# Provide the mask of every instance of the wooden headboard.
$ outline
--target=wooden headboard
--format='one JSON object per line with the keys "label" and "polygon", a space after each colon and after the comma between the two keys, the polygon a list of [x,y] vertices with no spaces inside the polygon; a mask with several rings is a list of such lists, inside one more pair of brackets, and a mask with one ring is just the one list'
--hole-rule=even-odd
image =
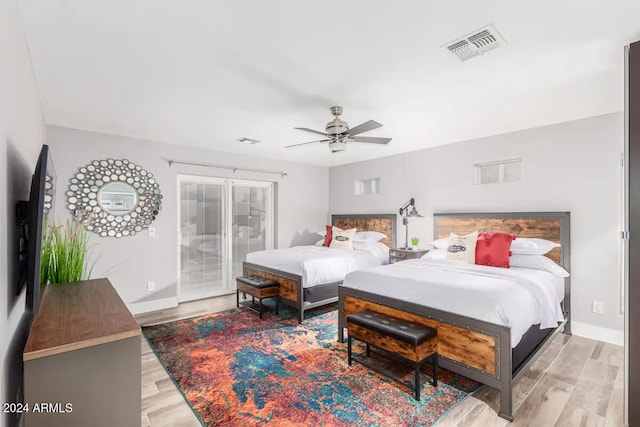
{"label": "wooden headboard", "polygon": [[[533,238],[534,237],[549,240],[561,244],[561,248],[553,249],[547,256],[568,270],[564,263],[563,253],[568,253],[569,245],[569,212],[524,212],[520,213],[434,213],[434,235],[436,239],[448,237],[450,232],[458,234],[466,234],[476,231],[509,233],[521,237]],[[567,233],[563,237],[563,232]]]}
{"label": "wooden headboard", "polygon": [[355,214],[351,215],[341,214],[339,215],[332,215],[332,225],[337,227],[346,228],[355,228],[359,231],[377,231],[383,233],[389,237],[380,241],[390,247],[396,247],[396,214]]}

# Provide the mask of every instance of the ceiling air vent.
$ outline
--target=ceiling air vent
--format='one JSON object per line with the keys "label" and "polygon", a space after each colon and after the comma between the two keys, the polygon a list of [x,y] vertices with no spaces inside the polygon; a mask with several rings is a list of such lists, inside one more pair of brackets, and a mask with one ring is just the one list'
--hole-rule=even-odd
{"label": "ceiling air vent", "polygon": [[237,139],[236,138],[236,142],[252,145],[260,142],[260,140],[246,137],[242,137]]}
{"label": "ceiling air vent", "polygon": [[444,47],[459,58],[461,61],[465,61],[476,56],[481,55],[488,51],[492,50],[506,43],[505,39],[498,32],[492,24],[486,26],[446,44]]}

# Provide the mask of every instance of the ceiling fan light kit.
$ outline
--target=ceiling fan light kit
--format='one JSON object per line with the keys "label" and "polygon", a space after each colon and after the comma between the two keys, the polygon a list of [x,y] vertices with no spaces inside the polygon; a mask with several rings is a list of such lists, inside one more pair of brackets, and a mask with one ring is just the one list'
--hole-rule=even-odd
{"label": "ceiling fan light kit", "polygon": [[329,147],[330,147],[332,153],[334,153],[345,150],[346,148],[346,142],[338,140],[329,143]]}
{"label": "ceiling fan light kit", "polygon": [[318,143],[325,142],[329,142],[329,147],[332,153],[334,153],[345,150],[348,142],[353,142],[383,144],[388,144],[392,138],[370,137],[362,137],[357,135],[382,127],[383,125],[373,120],[370,120],[355,127],[350,129],[348,123],[339,118],[343,111],[343,108],[339,106],[333,106],[329,109],[334,118],[325,127],[325,132],[318,131],[313,129],[296,127],[295,129],[325,136],[324,139],[303,143],[290,145],[284,148],[288,148]]}

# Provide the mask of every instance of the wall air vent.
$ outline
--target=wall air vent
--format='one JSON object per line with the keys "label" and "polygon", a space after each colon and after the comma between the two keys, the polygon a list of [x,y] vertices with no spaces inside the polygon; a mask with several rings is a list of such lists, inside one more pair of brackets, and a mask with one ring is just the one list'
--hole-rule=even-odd
{"label": "wall air vent", "polygon": [[492,24],[489,25],[472,32],[449,43],[443,46],[462,61],[465,61],[479,55],[481,55],[502,45],[506,44],[506,41],[495,28]]}
{"label": "wall air vent", "polygon": [[249,138],[245,137],[242,137],[235,140],[235,141],[240,143],[247,144],[251,145],[254,144],[261,142],[260,140],[256,139]]}

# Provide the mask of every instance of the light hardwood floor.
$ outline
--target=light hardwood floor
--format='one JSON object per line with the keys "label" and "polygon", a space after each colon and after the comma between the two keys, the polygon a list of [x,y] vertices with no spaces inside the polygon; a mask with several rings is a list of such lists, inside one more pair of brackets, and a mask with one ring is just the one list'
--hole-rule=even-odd
{"label": "light hardwood floor", "polygon": [[[510,423],[497,416],[499,394],[486,386],[456,407],[438,423],[438,427],[465,427],[469,426],[496,427],[510,426],[555,427],[623,427],[623,347],[574,336],[559,334],[521,380],[514,388],[515,421]],[[142,426],[200,426],[199,422],[144,338],[141,349],[142,367]],[[228,309],[235,307],[235,295],[221,297],[182,304],[177,308],[136,316],[141,325],[156,324]]]}

